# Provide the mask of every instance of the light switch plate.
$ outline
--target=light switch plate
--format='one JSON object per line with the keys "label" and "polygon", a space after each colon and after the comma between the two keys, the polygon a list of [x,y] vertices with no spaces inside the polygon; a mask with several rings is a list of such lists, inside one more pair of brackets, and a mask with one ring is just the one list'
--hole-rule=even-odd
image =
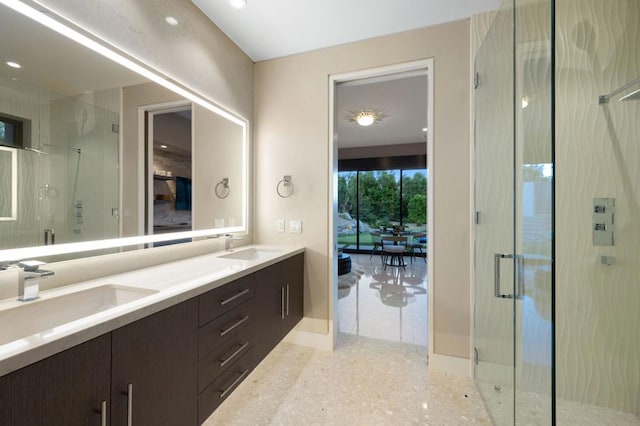
{"label": "light switch plate", "polygon": [[278,219],[277,222],[277,232],[280,233],[284,233],[285,231],[285,220],[283,219]]}
{"label": "light switch plate", "polygon": [[290,220],[289,225],[289,232],[292,233],[302,233],[302,221],[300,220]]}

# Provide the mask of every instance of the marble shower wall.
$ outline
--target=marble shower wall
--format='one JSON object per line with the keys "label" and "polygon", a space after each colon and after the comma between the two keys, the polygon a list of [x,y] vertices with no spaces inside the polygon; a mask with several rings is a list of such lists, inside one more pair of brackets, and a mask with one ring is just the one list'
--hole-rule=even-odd
{"label": "marble shower wall", "polygon": [[[640,31],[640,0],[556,0],[557,39],[556,44],[556,202],[556,369],[558,398],[607,407],[640,415],[640,270],[640,101],[619,102],[616,97],[607,105],[598,105],[598,96],[606,94],[640,76]],[[615,197],[615,246],[595,246],[592,242],[592,210],[594,197]],[[615,256],[617,264],[609,266],[601,264],[601,256]]]}

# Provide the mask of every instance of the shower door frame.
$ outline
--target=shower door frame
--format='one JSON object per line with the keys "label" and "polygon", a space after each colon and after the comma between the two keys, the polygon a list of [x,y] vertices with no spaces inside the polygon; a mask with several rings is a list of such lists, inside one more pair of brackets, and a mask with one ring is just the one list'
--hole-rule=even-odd
{"label": "shower door frame", "polygon": [[[478,108],[474,109],[474,139],[472,167],[474,171],[473,191],[474,219],[476,227],[491,224],[499,230],[502,222],[513,228],[497,240],[491,236],[489,243],[494,245],[502,239],[502,248],[495,247],[490,254],[493,259],[493,276],[491,282],[494,298],[487,298],[487,265],[479,265],[484,269],[484,273],[478,271],[478,255],[484,263],[489,255],[485,252],[491,247],[478,247],[479,232],[475,227],[472,247],[474,251],[473,286],[472,292],[474,304],[472,329],[474,338],[472,353],[474,361],[474,376],[489,412],[498,424],[518,423],[526,410],[520,410],[520,405],[531,388],[538,387],[541,391],[543,404],[549,402],[548,412],[543,408],[529,410],[553,424],[556,422],[555,391],[555,335],[554,331],[555,315],[555,271],[553,261],[555,257],[555,182],[554,178],[555,154],[555,123],[554,119],[555,93],[555,2],[551,0],[541,6],[550,12],[548,16],[543,15],[543,23],[549,25],[549,33],[543,34],[542,41],[532,42],[526,40],[527,25],[522,21],[524,30],[522,34],[518,34],[519,13],[525,14],[530,10],[518,6],[519,0],[507,0],[506,12],[512,15],[512,25],[506,33],[512,30],[511,49],[506,55],[511,55],[511,68],[506,74],[512,85],[511,94],[502,98],[503,104],[498,103],[497,111],[502,111],[498,105],[504,106],[509,97],[511,97],[512,114],[505,113],[502,117],[508,121],[512,121],[511,127],[506,126],[507,136],[499,140],[512,145],[509,151],[500,153],[504,158],[513,155],[513,163],[509,166],[508,162],[502,165],[488,164],[487,168],[499,169],[506,166],[511,167],[510,176],[505,178],[512,181],[512,194],[507,196],[512,204],[512,219],[500,221],[500,217],[486,217],[482,211],[478,212],[477,176],[482,172],[482,164],[478,164],[478,155],[482,154],[478,136],[478,122],[475,118],[479,112]],[[545,250],[550,251],[548,255],[537,257],[531,246],[527,247],[524,240],[524,230],[529,229],[524,221],[523,204],[524,181],[522,171],[525,165],[551,163],[550,192],[546,199],[550,204],[550,221],[549,240],[544,242]],[[548,114],[544,122],[548,120],[549,136],[542,139],[544,149],[548,149],[543,161],[539,161],[539,157],[532,159],[525,154],[526,148],[532,146],[535,150],[535,135],[530,140],[524,129],[526,117],[523,112],[526,106],[520,107],[526,93],[523,82],[528,59],[537,59],[549,60],[549,72],[542,80],[548,87],[548,92],[544,94],[549,96],[549,103],[539,103]],[[537,309],[550,310],[550,323],[545,323],[541,329],[548,325],[544,343],[549,345],[542,350],[543,357],[542,368],[537,372],[538,363],[526,365],[523,347],[528,332],[525,328],[526,315],[536,316],[536,311],[531,312],[532,305]],[[532,281],[531,276],[537,269],[536,261],[550,266],[550,305],[536,301],[533,295],[525,292],[535,292],[540,283],[536,276]],[[495,309],[508,310],[506,304],[512,305],[511,313],[504,315],[502,329],[487,329],[488,322],[478,324],[477,315],[484,310],[495,316]],[[499,396],[492,401],[489,392],[501,392],[500,380],[506,382],[509,390],[509,382],[513,383],[512,393],[502,395],[502,399],[511,398],[505,417],[504,405],[500,414],[502,418],[496,415],[496,407],[500,407]],[[476,350],[480,337],[485,339],[484,345],[487,349],[486,338],[498,340],[499,345],[486,352]],[[497,373],[494,389],[488,390],[490,386],[480,387],[479,377],[492,375]],[[478,376],[478,370],[484,360],[482,355],[489,356],[488,367]],[[482,84],[484,79],[492,76],[475,74],[476,89]],[[499,357],[502,361],[495,362],[491,361],[491,350]],[[477,51],[475,67],[478,59],[483,52],[482,43]],[[525,288],[525,268],[528,274],[529,288]],[[478,296],[483,300],[484,306],[478,306]],[[525,299],[527,299],[529,312],[525,313]],[[504,61],[502,71],[509,68],[504,66],[510,61]],[[524,34],[525,43],[518,39]],[[501,343],[500,335],[508,341]],[[506,246],[504,237],[511,240]],[[512,365],[504,361],[512,358]],[[485,287],[480,286],[479,281],[484,281]],[[497,193],[495,201],[502,199]],[[534,336],[530,340],[534,341],[540,336]],[[545,319],[544,314],[540,314],[539,318]],[[504,178],[501,183],[504,191]],[[496,141],[487,141],[495,145]],[[531,30],[535,33],[539,28]],[[489,32],[494,30],[493,25]],[[544,22],[548,17],[549,21]]]}

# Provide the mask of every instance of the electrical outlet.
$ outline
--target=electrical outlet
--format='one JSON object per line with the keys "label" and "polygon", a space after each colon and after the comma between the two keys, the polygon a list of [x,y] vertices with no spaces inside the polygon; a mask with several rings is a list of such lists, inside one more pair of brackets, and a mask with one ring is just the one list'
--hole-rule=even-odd
{"label": "electrical outlet", "polygon": [[284,233],[285,231],[285,220],[283,219],[278,219],[277,222],[277,232],[280,233]]}
{"label": "electrical outlet", "polygon": [[302,221],[300,220],[290,220],[289,223],[289,232],[292,233],[302,233]]}

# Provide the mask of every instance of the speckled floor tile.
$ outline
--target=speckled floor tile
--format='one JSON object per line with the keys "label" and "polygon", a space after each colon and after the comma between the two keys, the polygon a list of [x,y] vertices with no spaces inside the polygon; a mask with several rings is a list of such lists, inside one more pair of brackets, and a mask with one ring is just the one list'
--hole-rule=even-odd
{"label": "speckled floor tile", "polygon": [[271,353],[206,422],[207,426],[220,425],[432,425],[491,424],[472,380],[428,371],[425,347],[341,334],[338,348],[332,353],[318,351],[281,342]]}

